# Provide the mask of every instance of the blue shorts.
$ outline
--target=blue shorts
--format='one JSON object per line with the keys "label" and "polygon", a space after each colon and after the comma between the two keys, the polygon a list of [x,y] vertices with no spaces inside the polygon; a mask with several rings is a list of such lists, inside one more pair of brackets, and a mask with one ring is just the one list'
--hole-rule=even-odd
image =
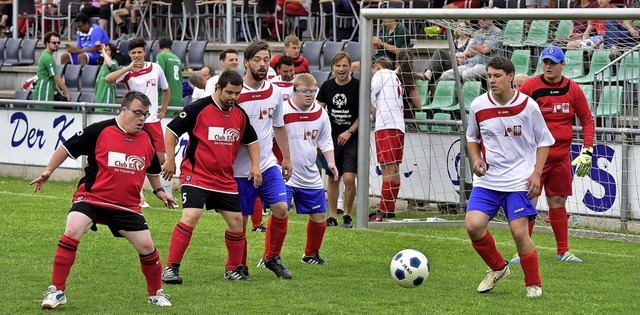
{"label": "blue shorts", "polygon": [[296,212],[299,214],[326,213],[327,211],[327,207],[325,193],[323,189],[308,189],[286,186],[287,192],[287,205],[289,210],[295,197]]}
{"label": "blue shorts", "polygon": [[287,193],[284,180],[279,167],[274,166],[262,172],[262,183],[257,189],[253,185],[253,180],[249,180],[245,178],[235,178],[238,185],[238,190],[240,199],[241,211],[244,217],[253,214],[253,210],[255,202],[257,196],[259,196],[264,204],[269,205],[287,201]]}
{"label": "blue shorts", "polygon": [[488,215],[492,219],[498,212],[501,206],[509,222],[522,217],[528,217],[532,221],[537,215],[537,211],[532,201],[528,199],[526,191],[506,192],[497,191],[479,187],[474,187],[471,192],[467,207],[467,211],[479,211]]}
{"label": "blue shorts", "polygon": [[[86,52],[81,53],[87,56],[89,66],[90,65],[97,65],[97,62],[100,55],[100,52],[98,52],[92,53]],[[78,55],[80,54],[72,53],[71,52],[70,56],[72,64],[77,65],[79,64],[78,59]]]}

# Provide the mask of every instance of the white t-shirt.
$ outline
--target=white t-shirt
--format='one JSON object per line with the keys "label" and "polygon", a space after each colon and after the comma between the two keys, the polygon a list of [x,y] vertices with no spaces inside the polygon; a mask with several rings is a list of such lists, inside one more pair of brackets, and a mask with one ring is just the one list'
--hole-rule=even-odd
{"label": "white t-shirt", "polygon": [[271,82],[279,87],[280,87],[282,98],[283,96],[283,102],[289,100],[293,95],[293,80],[291,81],[283,81],[280,75],[277,75],[270,80]]}
{"label": "white t-shirt", "polygon": [[513,97],[504,105],[498,104],[489,92],[477,97],[470,106],[468,126],[466,135],[467,141],[481,144],[481,154],[488,167],[485,175],[480,177],[476,176],[473,183],[474,187],[482,187],[488,189],[502,191],[526,191],[527,180],[532,174],[535,166],[537,148],[554,144],[555,140],[548,129],[537,103],[527,95],[516,91]]}
{"label": "white t-shirt", "polygon": [[373,74],[371,85],[371,93],[372,103],[376,108],[375,130],[397,129],[405,133],[403,97],[403,88],[397,75],[393,70],[387,69],[382,69]]}
{"label": "white t-shirt", "polygon": [[193,102],[201,98],[212,95],[214,93],[208,94],[206,93],[204,89],[201,89],[197,87],[193,87],[193,91],[192,95],[191,102]]}
{"label": "white t-shirt", "polygon": [[157,117],[158,109],[159,111],[158,96],[158,88],[165,90],[169,89],[169,86],[163,71],[161,67],[157,63],[145,62],[144,67],[136,71],[129,71],[120,76],[115,82],[124,84],[129,91],[138,91],[147,95],[151,101],[151,105],[149,109],[150,115],[146,120],[146,123],[152,123],[160,121]]}
{"label": "white t-shirt", "polygon": [[[246,113],[258,137],[260,149],[260,170],[263,172],[273,166],[278,165],[275,157],[272,151],[273,143],[273,127],[283,127],[282,98],[279,88],[268,81],[264,80],[261,87],[257,89],[253,89],[245,84],[243,84],[243,88],[239,99],[238,104]],[[252,164],[246,147],[242,145],[234,163],[234,177],[244,177],[248,176]]]}
{"label": "white t-shirt", "polygon": [[207,80],[204,91],[205,95],[213,95],[216,86],[220,76],[218,73]]}
{"label": "white t-shirt", "polygon": [[293,171],[291,178],[287,181],[286,185],[293,187],[309,189],[323,189],[323,182],[316,164],[317,150],[320,149],[323,153],[334,150],[333,142],[331,136],[331,127],[329,117],[326,111],[316,101],[306,112],[294,105],[291,99],[283,103],[283,118],[288,134],[290,152],[294,152],[291,155],[291,160]]}

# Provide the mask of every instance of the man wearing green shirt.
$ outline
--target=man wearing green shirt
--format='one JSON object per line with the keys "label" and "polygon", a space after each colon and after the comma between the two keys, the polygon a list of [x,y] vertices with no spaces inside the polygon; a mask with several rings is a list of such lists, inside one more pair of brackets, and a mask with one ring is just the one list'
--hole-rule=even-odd
{"label": "man wearing green shirt", "polygon": [[[54,95],[56,90],[60,92],[66,97],[68,102],[71,98],[71,94],[61,77],[57,72],[53,52],[57,51],[60,43],[60,35],[55,32],[50,32],[45,35],[45,49],[40,56],[37,67],[37,72],[38,78],[34,86],[33,96],[33,100],[40,101],[54,101]],[[43,108],[47,108],[52,109],[52,106],[40,107]]]}
{"label": "man wearing green shirt", "polygon": [[[168,105],[175,107],[182,107],[182,62],[171,50],[172,45],[172,41],[169,37],[164,37],[159,40],[160,53],[156,56],[156,63],[158,63],[163,70],[171,92],[170,100]],[[160,102],[162,102],[162,94],[159,94],[160,98]]]}

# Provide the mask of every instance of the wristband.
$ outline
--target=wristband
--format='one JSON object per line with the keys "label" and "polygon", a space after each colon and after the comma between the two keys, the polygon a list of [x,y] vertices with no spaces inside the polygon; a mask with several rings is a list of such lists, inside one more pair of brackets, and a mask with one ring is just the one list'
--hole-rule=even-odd
{"label": "wristband", "polygon": [[350,128],[349,127],[348,131],[351,135],[352,134],[354,133],[352,129]]}
{"label": "wristband", "polygon": [[153,190],[153,194],[157,196],[158,193],[162,191],[162,192],[166,192],[165,191],[162,187],[158,187],[160,188],[157,188]]}

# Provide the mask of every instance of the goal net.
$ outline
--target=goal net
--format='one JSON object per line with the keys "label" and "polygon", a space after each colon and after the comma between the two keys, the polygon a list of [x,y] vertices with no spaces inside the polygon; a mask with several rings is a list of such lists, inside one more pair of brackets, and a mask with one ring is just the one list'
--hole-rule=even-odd
{"label": "goal net", "polygon": [[[463,220],[472,180],[466,149],[465,135],[468,109],[472,100],[487,90],[484,67],[468,67],[470,56],[456,55],[456,48],[464,52],[464,47],[480,43],[492,49],[487,55],[508,57],[515,65],[517,77],[532,77],[543,74],[539,56],[543,48],[555,44],[564,50],[565,60],[563,75],[577,82],[584,92],[597,124],[592,169],[588,177],[572,177],[573,193],[566,201],[572,234],[588,237],[604,237],[616,239],[637,240],[640,235],[640,187],[637,181],[640,170],[633,161],[640,152],[638,101],[638,83],[640,79],[640,55],[636,46],[640,42],[621,35],[611,47],[610,39],[603,39],[595,27],[593,33],[586,35],[579,25],[606,25],[640,14],[638,9],[614,10],[610,9],[584,10],[510,9],[425,10],[417,9],[363,9],[361,26],[362,60],[379,56],[383,46],[376,45],[375,40],[388,32],[384,28],[392,24],[379,19],[394,19],[411,34],[407,38],[409,58],[403,57],[401,51],[392,51],[398,55],[399,78],[404,84],[404,121],[406,128],[404,136],[404,156],[395,176],[401,178],[393,218],[387,218],[382,225]],[[363,61],[361,75],[360,129],[371,128],[371,134],[360,136],[370,145],[361,147],[369,152],[368,163],[362,160],[359,177],[358,197],[358,220],[366,220],[362,212],[372,213],[386,206],[395,193],[384,168],[378,163],[373,128],[376,122],[364,121],[370,112],[370,99],[383,98],[394,99],[397,95],[371,95],[372,77]],[[570,159],[577,157],[582,148],[582,134],[579,121],[576,117]],[[536,204],[540,214],[536,222],[542,228],[551,228],[544,219],[548,209],[544,194]],[[493,221],[506,222],[505,215],[501,214]],[[466,62],[467,67],[457,67]],[[366,192],[367,200],[361,196]]]}

